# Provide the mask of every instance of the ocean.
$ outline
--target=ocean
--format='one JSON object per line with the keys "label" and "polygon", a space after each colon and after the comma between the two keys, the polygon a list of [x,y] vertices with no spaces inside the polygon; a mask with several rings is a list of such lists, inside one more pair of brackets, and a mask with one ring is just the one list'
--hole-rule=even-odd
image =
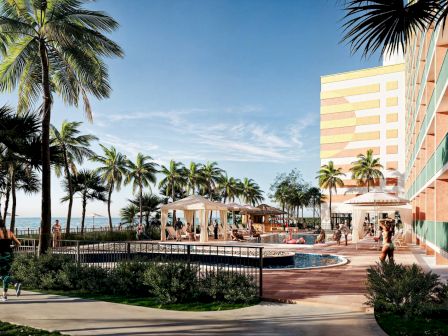
{"label": "ocean", "polygon": [[[20,217],[16,217],[16,228],[20,229],[31,228],[38,228],[40,225],[40,217],[22,217],[18,216]],[[85,217],[85,227],[104,227],[109,225],[107,217]],[[71,217],[71,227],[77,228],[81,226],[81,217]],[[62,226],[65,227],[66,221],[66,217],[52,217],[52,225],[57,218]],[[112,218],[112,222],[114,226],[120,224],[120,218]],[[10,220],[9,215],[6,222],[6,226],[9,227]]]}

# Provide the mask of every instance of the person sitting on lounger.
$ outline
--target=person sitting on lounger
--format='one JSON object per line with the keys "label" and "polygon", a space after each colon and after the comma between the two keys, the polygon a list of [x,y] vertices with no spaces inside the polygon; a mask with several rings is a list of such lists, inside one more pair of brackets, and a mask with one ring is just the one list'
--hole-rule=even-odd
{"label": "person sitting on lounger", "polygon": [[239,233],[237,229],[233,229],[231,235],[233,241],[243,241],[244,239],[243,235],[240,233]]}
{"label": "person sitting on lounger", "polygon": [[321,228],[320,232],[315,241],[316,244],[325,243],[326,236],[325,235],[325,231],[322,229]]}

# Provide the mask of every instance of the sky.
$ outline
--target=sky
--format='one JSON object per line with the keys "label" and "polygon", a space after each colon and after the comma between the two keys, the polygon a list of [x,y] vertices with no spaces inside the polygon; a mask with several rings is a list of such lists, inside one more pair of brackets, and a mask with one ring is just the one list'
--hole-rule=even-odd
{"label": "sky", "polygon": [[[301,171],[305,180],[316,185],[315,176],[319,166],[319,112],[320,76],[379,65],[379,57],[364,59],[358,54],[351,56],[348,46],[339,43],[342,35],[341,24],[342,11],[337,0],[296,1],[232,0],[101,0],[90,6],[105,11],[120,23],[120,28],[109,36],[124,48],[124,59],[107,59],[113,91],[109,99],[99,101],[92,98],[94,121],[89,124],[81,108],[66,107],[57,97],[53,108],[52,123],[58,127],[64,119],[83,121],[82,132],[96,135],[101,140],[93,144],[92,149],[100,153],[99,143],[115,147],[133,160],[139,152],[152,156],[158,164],[165,164],[172,159],[186,163],[216,161],[232,177],[253,179],[263,188],[268,202],[269,188],[276,175],[296,168]],[[19,194],[17,212],[22,217],[38,217],[40,213],[40,196]],[[52,182],[52,215],[65,216],[67,207],[59,202],[63,194],[60,182],[54,175]],[[112,215],[117,217],[120,210],[132,196],[132,189],[128,186],[113,194]],[[98,202],[88,204],[87,213],[107,214],[106,204]],[[0,104],[16,105],[16,96],[12,93],[0,95]],[[75,199],[73,211],[75,218],[81,214],[80,199]],[[93,163],[84,163],[83,167],[94,168]]]}

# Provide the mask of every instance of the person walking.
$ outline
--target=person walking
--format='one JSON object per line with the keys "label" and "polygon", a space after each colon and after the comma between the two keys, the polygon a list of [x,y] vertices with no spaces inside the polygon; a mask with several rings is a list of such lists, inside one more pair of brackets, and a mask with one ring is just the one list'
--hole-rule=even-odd
{"label": "person walking", "polygon": [[178,219],[177,217],[177,221],[175,223],[176,237],[176,241],[180,242],[181,240],[182,242],[182,232],[183,224],[179,217]]}
{"label": "person walking", "polygon": [[60,224],[58,218],[57,220],[56,218],[55,223],[52,228],[53,238],[53,248],[60,247],[61,236],[62,232],[62,228]]}
{"label": "person walking", "polygon": [[217,240],[218,238],[218,227],[219,225],[217,220],[215,218],[214,225],[214,239]]}
{"label": "person walking", "polygon": [[341,229],[342,234],[344,235],[345,241],[345,246],[349,245],[348,244],[348,236],[350,232],[350,230],[347,224],[347,221],[345,221]]}
{"label": "person walking", "polygon": [[340,245],[341,238],[342,234],[341,228],[342,227],[338,226],[333,235],[333,240],[337,242],[338,245]]}
{"label": "person walking", "polygon": [[13,283],[16,291],[16,296],[20,296],[21,292],[21,283],[15,280],[10,274],[13,258],[13,245],[17,246],[21,245],[19,241],[12,232],[4,227],[0,219],[1,224],[0,235],[0,277],[3,283],[3,293],[1,299],[2,303],[7,301],[7,293],[9,284]]}
{"label": "person walking", "polygon": [[383,244],[382,251],[381,249],[380,261],[384,262],[386,260],[386,256],[389,260],[389,262],[394,262],[394,251],[395,247],[393,242],[392,241],[392,232],[390,223],[386,221],[380,221],[380,225],[383,230],[382,229]]}

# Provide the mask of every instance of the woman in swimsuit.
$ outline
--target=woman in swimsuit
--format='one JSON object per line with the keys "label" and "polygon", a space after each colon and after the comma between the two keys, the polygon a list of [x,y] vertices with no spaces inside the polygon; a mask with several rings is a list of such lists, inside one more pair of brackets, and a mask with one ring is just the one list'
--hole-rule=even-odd
{"label": "woman in swimsuit", "polygon": [[394,261],[394,245],[392,241],[392,232],[390,224],[387,222],[380,222],[380,226],[381,226],[383,230],[382,234],[383,240],[383,246],[381,252],[380,259],[381,261],[385,261],[386,257],[388,257],[390,263]]}
{"label": "woman in swimsuit", "polygon": [[13,283],[16,290],[16,295],[19,296],[21,292],[21,283],[14,280],[10,275],[10,271],[13,259],[13,250],[11,246],[14,245],[19,246],[20,243],[13,233],[9,230],[4,227],[0,228],[0,277],[3,283],[3,294],[1,300],[6,303],[7,299],[7,292],[9,284]]}

